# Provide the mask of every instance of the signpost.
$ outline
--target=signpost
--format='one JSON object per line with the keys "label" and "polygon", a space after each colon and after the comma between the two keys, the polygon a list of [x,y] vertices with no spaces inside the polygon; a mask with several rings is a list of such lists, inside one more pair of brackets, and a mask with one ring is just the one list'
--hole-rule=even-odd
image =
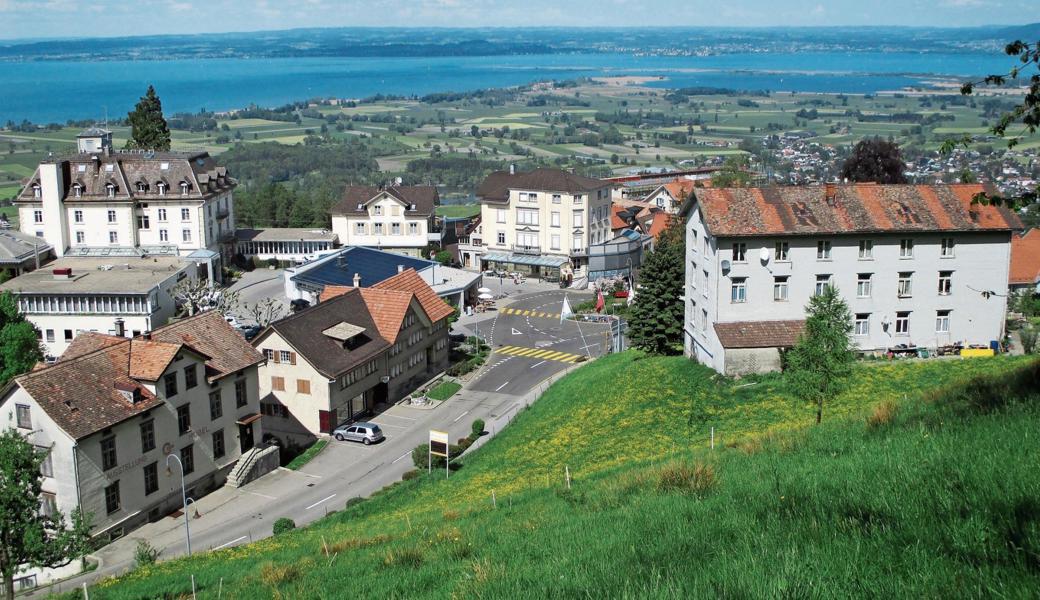
{"label": "signpost", "polygon": [[430,430],[428,460],[428,472],[432,472],[432,456],[437,455],[445,458],[446,479],[449,474],[449,434],[445,432]]}

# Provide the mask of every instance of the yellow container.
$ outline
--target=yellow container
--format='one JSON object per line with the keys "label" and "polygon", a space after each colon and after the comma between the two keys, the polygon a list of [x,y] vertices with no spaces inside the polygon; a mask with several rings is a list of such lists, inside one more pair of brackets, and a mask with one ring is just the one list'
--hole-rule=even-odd
{"label": "yellow container", "polygon": [[994,356],[994,352],[993,349],[987,348],[983,349],[971,348],[965,348],[960,351],[960,355],[963,357],[985,357]]}

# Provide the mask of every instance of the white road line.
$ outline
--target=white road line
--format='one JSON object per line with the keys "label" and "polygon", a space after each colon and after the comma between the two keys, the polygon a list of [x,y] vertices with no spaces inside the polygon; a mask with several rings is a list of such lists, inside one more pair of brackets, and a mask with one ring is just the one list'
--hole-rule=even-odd
{"label": "white road line", "polygon": [[470,412],[467,410],[454,419],[452,423],[457,422],[463,417]]}
{"label": "white road line", "polygon": [[497,392],[507,385],[508,385],[509,382],[508,381],[504,383],[497,388],[496,388],[495,392]]}
{"label": "white road line", "polygon": [[274,500],[278,498],[276,497],[272,496],[255,492],[251,491],[246,491],[246,493],[257,496],[267,499]]}
{"label": "white road line", "polygon": [[416,418],[405,417],[393,414],[385,413],[383,413],[378,416],[383,417],[391,417],[404,420],[413,421],[413,422],[417,420]]}
{"label": "white road line", "polygon": [[396,428],[403,429],[407,429],[411,426],[408,426],[396,425],[371,421],[373,423],[382,427]]}
{"label": "white road line", "polygon": [[545,360],[543,360],[531,366],[530,368],[534,368],[548,361]]}
{"label": "white road line", "polygon": [[320,500],[313,504],[305,508],[305,510],[308,510],[317,506],[335,497],[336,495],[337,494],[333,494],[321,500]]}
{"label": "white road line", "polygon": [[243,536],[237,538],[233,540],[219,546],[212,549],[214,550],[219,550],[236,543],[242,540],[247,539],[247,536],[243,535]]}
{"label": "white road line", "polygon": [[393,461],[392,462],[391,464],[395,464],[401,460],[411,455],[412,454],[411,452],[407,452]]}

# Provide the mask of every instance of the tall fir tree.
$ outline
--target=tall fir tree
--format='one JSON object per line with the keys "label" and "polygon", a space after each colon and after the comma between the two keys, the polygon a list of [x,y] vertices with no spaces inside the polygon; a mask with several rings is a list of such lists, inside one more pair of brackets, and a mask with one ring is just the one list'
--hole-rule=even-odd
{"label": "tall fir tree", "polygon": [[[665,354],[673,352],[681,344],[684,318],[684,305],[681,298],[685,281],[684,263],[685,259],[685,242],[683,220],[677,216],[671,216],[668,228],[659,236],[654,248],[646,257],[640,269],[639,288],[632,308],[628,331],[629,338],[637,348],[653,354]],[[654,218],[662,218],[663,214]]]}
{"label": "tall fir tree", "polygon": [[812,297],[806,307],[806,319],[805,328],[798,342],[787,352],[785,374],[791,389],[799,398],[813,405],[816,413],[816,422],[820,424],[825,401],[837,395],[844,389],[856,356],[851,337],[852,327],[851,315],[847,304],[834,286],[826,286],[823,293]]}
{"label": "tall fir tree", "polygon": [[145,95],[141,97],[134,110],[128,114],[128,119],[131,125],[131,138],[127,141],[126,148],[137,149],[167,151],[171,148],[171,137],[168,125],[163,115],[161,101],[155,92],[154,87],[149,85]]}

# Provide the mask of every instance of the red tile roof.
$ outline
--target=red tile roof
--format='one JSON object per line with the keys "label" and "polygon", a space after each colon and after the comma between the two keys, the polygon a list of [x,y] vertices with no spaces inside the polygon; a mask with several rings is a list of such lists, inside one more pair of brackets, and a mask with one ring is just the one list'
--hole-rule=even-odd
{"label": "red tile roof", "polygon": [[126,338],[117,336],[88,331],[79,333],[67,347],[63,354],[58,358],[58,362],[75,358],[103,348],[112,346],[126,341]]}
{"label": "red tile roof", "polygon": [[753,348],[791,347],[796,343],[804,328],[805,320],[781,320],[777,321],[756,321],[721,323],[715,323],[714,328],[723,347],[728,349]]}
{"label": "red tile roof", "polygon": [[169,364],[173,362],[181,348],[183,344],[173,344],[140,338],[136,338],[131,341],[131,356],[128,375],[133,379],[149,382],[155,382],[162,376]]}
{"label": "red tile roof", "polygon": [[354,288],[350,286],[326,285],[323,289],[319,296],[319,303],[336,297],[346,293]]}
{"label": "red tile roof", "polygon": [[985,190],[982,185],[972,184],[937,185],[895,185],[853,184],[833,186],[834,196],[828,200],[825,186],[801,186],[754,188],[695,188],[697,204],[703,212],[709,231],[718,236],[799,235],[869,232],[956,231],[1008,231],[1021,228],[1021,223],[1015,214],[1004,207],[971,204],[974,195]]}
{"label": "red tile roof", "polygon": [[695,186],[695,182],[693,180],[685,179],[678,179],[678,180],[668,183],[663,186],[668,192],[674,200],[680,203],[684,202],[688,195],[691,194]]}
{"label": "red tile roof", "polygon": [[151,340],[175,344],[184,344],[207,358],[206,364],[208,380],[212,381],[262,362],[264,357],[216,311],[208,311],[198,315],[180,320],[151,331]]}
{"label": "red tile roof", "polygon": [[1009,284],[1024,284],[1031,285],[1035,283],[1040,273],[1040,230],[1034,228],[1030,230],[1023,236],[1012,236]]}
{"label": "red tile roof", "polygon": [[627,221],[620,216],[620,213],[627,213],[628,208],[615,204],[611,204],[611,229],[614,230],[629,228]]}
{"label": "red tile roof", "polygon": [[385,338],[389,343],[395,343],[414,294],[410,292],[372,288],[361,288],[361,294],[370,313],[381,337]]}
{"label": "red tile roof", "polygon": [[654,214],[649,224],[649,229],[646,233],[656,240],[668,227],[674,215],[661,211]]}
{"label": "red tile roof", "polygon": [[427,315],[432,322],[436,322],[453,314],[455,310],[436,294],[436,293],[414,269],[408,269],[371,287],[377,289],[385,289],[405,291],[415,294]]}

